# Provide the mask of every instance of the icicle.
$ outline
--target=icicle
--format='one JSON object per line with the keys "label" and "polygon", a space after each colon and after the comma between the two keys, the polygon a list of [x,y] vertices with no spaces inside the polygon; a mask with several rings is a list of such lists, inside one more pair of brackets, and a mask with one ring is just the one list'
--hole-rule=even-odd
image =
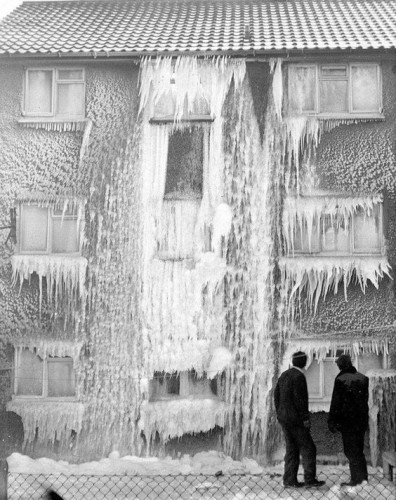
{"label": "icicle", "polygon": [[7,411],[11,411],[16,413],[21,416],[24,430],[24,445],[31,444],[38,438],[43,442],[52,442],[59,441],[62,443],[67,443],[71,436],[72,431],[77,433],[81,432],[84,409],[84,405],[75,401],[66,402],[54,401],[49,402],[36,400],[32,401],[26,400],[14,400],[7,403]]}
{"label": "icicle", "polygon": [[380,279],[386,275],[390,277],[390,267],[386,257],[365,257],[351,256],[349,257],[320,257],[282,258],[279,263],[285,283],[289,283],[291,290],[289,297],[290,304],[293,302],[294,297],[297,293],[301,294],[303,290],[307,291],[310,303],[316,313],[317,306],[320,296],[325,299],[327,292],[332,289],[337,293],[339,283],[343,280],[346,300],[346,290],[355,272],[357,281],[364,293],[368,280],[378,289]]}
{"label": "icicle", "polygon": [[283,90],[282,62],[282,58],[276,59],[270,59],[270,68],[273,75],[272,89],[273,101],[276,115],[279,120],[282,118],[282,112]]}
{"label": "icicle", "polygon": [[[377,466],[379,452],[393,449],[396,437],[396,370],[371,370],[366,374],[369,378],[369,414],[370,446],[371,460],[373,467]],[[384,449],[379,451],[379,437],[384,443]]]}

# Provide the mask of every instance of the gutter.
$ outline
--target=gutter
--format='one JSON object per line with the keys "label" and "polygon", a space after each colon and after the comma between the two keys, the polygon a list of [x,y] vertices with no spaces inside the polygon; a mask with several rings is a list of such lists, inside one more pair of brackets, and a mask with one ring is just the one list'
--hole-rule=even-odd
{"label": "gutter", "polygon": [[390,48],[366,49],[362,48],[332,49],[322,49],[264,50],[208,51],[130,51],[120,52],[98,51],[76,52],[31,53],[6,53],[0,54],[0,60],[7,60],[16,59],[20,60],[29,59],[51,60],[56,59],[65,61],[79,59],[85,59],[93,61],[99,61],[110,60],[115,61],[135,60],[139,63],[142,58],[147,57],[155,58],[160,57],[196,57],[200,58],[223,57],[245,58],[248,61],[258,61],[267,62],[272,58],[277,57],[285,59],[298,57],[303,58],[307,56],[330,55],[336,56],[341,55],[355,55],[359,52],[359,57],[369,57],[374,55],[378,58],[379,53],[387,58],[394,57],[396,52],[396,48]]}

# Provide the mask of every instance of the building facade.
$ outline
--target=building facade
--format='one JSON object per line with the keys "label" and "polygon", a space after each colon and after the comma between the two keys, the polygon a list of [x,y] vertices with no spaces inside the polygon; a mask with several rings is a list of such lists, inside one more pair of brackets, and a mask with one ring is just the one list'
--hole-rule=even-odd
{"label": "building facade", "polygon": [[1,306],[2,408],[21,418],[24,450],[32,455],[51,454],[78,460],[102,456],[115,449],[125,454],[156,454],[180,440],[209,441],[229,454],[270,460],[277,456],[281,434],[274,413],[272,391],[280,372],[289,365],[292,352],[302,349],[310,356],[307,376],[314,427],[322,454],[336,453],[337,444],[324,430],[336,369],[334,358],[341,352],[351,352],[358,370],[371,373],[372,405],[371,439],[384,448],[394,448],[394,412],[382,410],[394,397],[386,382],[396,365],[394,280],[396,223],[395,205],[396,29],[395,1],[270,1],[232,2],[216,0],[25,2],[0,23],[0,140]]}

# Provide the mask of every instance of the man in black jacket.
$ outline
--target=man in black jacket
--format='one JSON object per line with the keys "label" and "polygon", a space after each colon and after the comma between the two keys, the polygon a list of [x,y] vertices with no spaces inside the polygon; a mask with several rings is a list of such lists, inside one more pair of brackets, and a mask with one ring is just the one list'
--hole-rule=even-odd
{"label": "man in black jacket", "polygon": [[[310,420],[308,408],[308,395],[306,379],[303,370],[307,361],[307,355],[300,351],[293,354],[292,361],[293,367],[282,373],[276,386],[274,395],[277,417],[283,429],[286,443],[286,449],[283,481],[284,487],[316,487],[324,485],[325,481],[318,481],[316,477],[316,448],[310,433]],[[304,472],[304,483],[298,482],[297,477],[301,453]]]}
{"label": "man in black jacket", "polygon": [[344,485],[354,486],[361,483],[367,479],[367,466],[364,454],[364,438],[368,425],[368,378],[356,370],[353,366],[349,355],[343,354],[336,361],[338,367],[340,371],[335,380],[328,421],[329,430],[334,433],[338,430],[341,432],[342,436],[344,452],[349,461],[350,473],[351,475],[350,482],[341,484]]}

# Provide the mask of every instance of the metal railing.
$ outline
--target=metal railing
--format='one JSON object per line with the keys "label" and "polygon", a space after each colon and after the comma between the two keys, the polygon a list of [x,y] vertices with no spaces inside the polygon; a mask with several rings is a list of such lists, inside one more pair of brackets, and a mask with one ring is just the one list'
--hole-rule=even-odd
{"label": "metal railing", "polygon": [[349,481],[349,473],[345,467],[318,470],[318,478],[327,482],[321,488],[284,488],[281,473],[245,474],[224,474],[220,472],[215,475],[194,474],[182,475],[96,475],[34,474],[8,473],[7,500],[37,500],[46,498],[46,492],[51,488],[65,500],[128,500],[132,499],[147,500],[167,500],[179,499],[183,500],[206,499],[230,500],[301,499],[318,499],[355,498],[371,500],[388,500],[396,498],[396,485],[384,476],[379,468],[369,475],[369,482],[355,487],[353,492],[350,487],[341,487],[339,483]]}

